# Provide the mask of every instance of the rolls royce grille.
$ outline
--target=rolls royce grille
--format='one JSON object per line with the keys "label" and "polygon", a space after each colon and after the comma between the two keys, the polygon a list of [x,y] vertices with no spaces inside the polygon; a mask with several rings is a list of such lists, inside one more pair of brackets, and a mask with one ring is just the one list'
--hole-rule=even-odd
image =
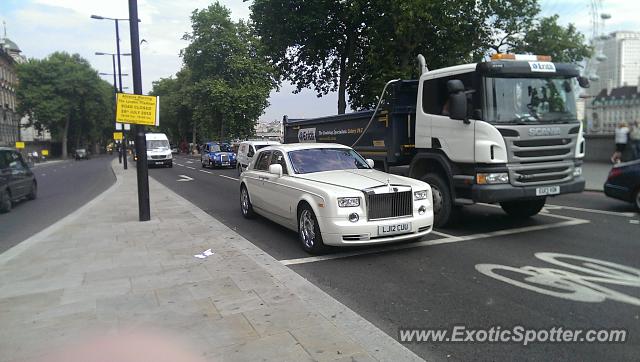
{"label": "rolls royce grille", "polygon": [[412,191],[401,191],[403,192],[398,192],[379,194],[370,193],[366,196],[368,216],[369,220],[403,217],[412,215],[413,206],[412,203]]}

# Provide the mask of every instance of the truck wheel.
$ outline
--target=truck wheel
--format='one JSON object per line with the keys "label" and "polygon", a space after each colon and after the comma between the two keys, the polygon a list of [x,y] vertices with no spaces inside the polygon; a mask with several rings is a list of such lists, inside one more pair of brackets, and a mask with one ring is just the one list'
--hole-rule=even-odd
{"label": "truck wheel", "polygon": [[541,211],[545,204],[547,198],[538,198],[540,199],[515,201],[501,202],[500,204],[503,210],[509,215],[516,218],[527,218],[533,216],[537,214]]}
{"label": "truck wheel", "polygon": [[438,174],[434,173],[430,173],[423,176],[421,180],[428,183],[432,189],[433,199],[434,227],[443,227],[453,222],[459,210],[454,205],[453,199],[449,188],[445,180]]}

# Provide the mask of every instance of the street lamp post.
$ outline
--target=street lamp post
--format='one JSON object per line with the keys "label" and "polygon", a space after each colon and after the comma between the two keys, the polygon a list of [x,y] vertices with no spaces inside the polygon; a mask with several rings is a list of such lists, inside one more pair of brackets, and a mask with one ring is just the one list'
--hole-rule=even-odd
{"label": "street lamp post", "polygon": [[[119,51],[119,45],[118,48],[118,53],[99,52],[95,52],[95,55],[112,55],[113,72],[114,92],[116,93],[120,92],[121,94],[123,89],[122,82],[122,75],[126,76],[129,74],[122,74],[120,66],[120,55],[125,56],[130,56],[130,53],[120,54]],[[127,148],[126,133],[123,127],[123,140],[120,152],[124,152],[124,163],[123,167],[125,170],[128,169],[127,153]],[[116,80],[116,65],[115,59],[117,55],[118,59],[118,71],[117,73],[119,81],[117,85]],[[100,73],[100,75],[108,75],[108,73]],[[119,161],[123,160],[119,156]]]}

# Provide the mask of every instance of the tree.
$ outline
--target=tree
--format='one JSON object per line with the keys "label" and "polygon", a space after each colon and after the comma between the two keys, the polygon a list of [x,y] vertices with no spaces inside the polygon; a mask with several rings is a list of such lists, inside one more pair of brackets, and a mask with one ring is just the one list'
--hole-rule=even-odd
{"label": "tree", "polygon": [[234,22],[230,20],[230,11],[217,2],[202,10],[195,10],[192,14],[192,31],[183,37],[191,43],[183,50],[182,55],[185,65],[191,72],[190,94],[192,101],[193,117],[206,136],[216,135],[221,142],[227,135],[243,137],[251,134],[258,118],[268,105],[268,98],[271,90],[277,86],[274,69],[270,66],[261,48],[261,44],[255,36],[249,25],[242,21]]}
{"label": "tree", "polygon": [[[18,66],[18,77],[20,81],[17,91],[18,111],[24,115],[28,115],[30,120],[37,128],[50,130],[53,136],[59,138],[62,143],[62,157],[67,159],[67,150],[70,131],[72,128],[76,135],[88,135],[100,125],[113,121],[113,112],[114,104],[113,93],[106,90],[113,90],[108,84],[99,78],[97,72],[89,65],[88,61],[82,58],[78,54],[70,55],[64,52],[56,52],[41,60],[31,59],[25,63]],[[77,143],[81,142],[78,137]]]}
{"label": "tree", "polygon": [[305,88],[313,88],[319,97],[333,91],[338,91],[338,114],[344,113],[346,108],[346,95],[351,67],[354,61],[354,57],[362,40],[363,18],[372,13],[366,0],[341,1],[337,0],[308,1],[304,0],[255,0],[251,7],[251,19],[271,61],[278,69],[281,75],[297,87],[297,92]]}
{"label": "tree", "polygon": [[[150,94],[160,96],[162,100],[160,103],[160,113],[161,117],[160,128],[164,133],[168,134],[169,138],[175,142],[186,140],[188,135],[194,128],[193,112],[190,85],[191,85],[190,72],[187,68],[184,68],[177,73],[175,77],[164,78],[153,82],[153,88]],[[195,134],[192,141],[196,143]]]}
{"label": "tree", "polygon": [[543,54],[552,56],[553,61],[558,62],[568,62],[573,63],[578,62],[592,55],[593,49],[585,43],[584,35],[577,31],[574,25],[570,23],[566,28],[558,24],[558,14],[553,16],[537,19],[524,36],[521,42],[514,45],[512,51],[518,53]]}

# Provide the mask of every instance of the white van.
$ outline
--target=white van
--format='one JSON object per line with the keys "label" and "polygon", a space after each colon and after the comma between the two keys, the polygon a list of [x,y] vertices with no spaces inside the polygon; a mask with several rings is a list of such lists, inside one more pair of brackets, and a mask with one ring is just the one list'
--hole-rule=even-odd
{"label": "white van", "polygon": [[256,152],[258,150],[267,146],[280,144],[281,143],[276,141],[260,140],[255,141],[247,141],[241,142],[238,147],[237,156],[237,164],[238,176],[247,168]]}
{"label": "white van", "polygon": [[164,133],[146,133],[147,162],[148,166],[165,166],[172,167],[172,154],[169,141],[167,137]]}

